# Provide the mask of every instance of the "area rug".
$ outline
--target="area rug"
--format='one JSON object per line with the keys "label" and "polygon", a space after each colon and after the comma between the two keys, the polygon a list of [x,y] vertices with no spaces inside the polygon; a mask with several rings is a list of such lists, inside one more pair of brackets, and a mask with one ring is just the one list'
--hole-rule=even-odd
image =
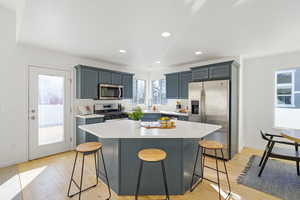
{"label": "area rug", "polygon": [[297,176],[296,165],[291,164],[276,160],[272,159],[269,159],[261,176],[262,177],[257,177],[260,169],[259,164],[261,157],[253,155],[250,159],[246,167],[242,173],[238,178],[237,183],[241,184],[272,195],[281,198],[285,200],[300,200],[300,176]]}
{"label": "area rug", "polygon": [[12,167],[0,168],[0,199],[3,200],[22,200],[21,184],[20,181],[17,168],[16,166],[10,166]]}

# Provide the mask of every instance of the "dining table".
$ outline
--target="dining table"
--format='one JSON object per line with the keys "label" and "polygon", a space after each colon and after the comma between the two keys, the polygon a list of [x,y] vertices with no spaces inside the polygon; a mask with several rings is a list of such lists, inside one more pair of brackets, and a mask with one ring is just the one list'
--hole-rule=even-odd
{"label": "dining table", "polygon": [[288,130],[282,130],[281,132],[281,136],[283,136],[283,137],[296,143],[299,143],[300,145],[300,130],[292,129]]}

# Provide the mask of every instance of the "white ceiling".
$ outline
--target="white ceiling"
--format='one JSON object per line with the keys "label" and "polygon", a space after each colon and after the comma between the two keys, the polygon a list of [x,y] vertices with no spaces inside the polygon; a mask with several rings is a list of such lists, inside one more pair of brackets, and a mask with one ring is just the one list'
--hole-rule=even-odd
{"label": "white ceiling", "polygon": [[[27,0],[22,16],[22,25],[18,36],[19,42],[38,46],[80,56],[133,66],[167,66],[229,56],[250,55],[256,55],[290,51],[300,49],[300,1],[296,0],[90,0],[86,1],[80,0]],[[172,36],[168,38],[162,38],[161,33],[165,31],[171,32]],[[200,49],[204,55],[197,56],[193,53]],[[127,49],[127,54],[120,54],[119,49]],[[154,64],[156,60],[161,60],[161,64]]]}

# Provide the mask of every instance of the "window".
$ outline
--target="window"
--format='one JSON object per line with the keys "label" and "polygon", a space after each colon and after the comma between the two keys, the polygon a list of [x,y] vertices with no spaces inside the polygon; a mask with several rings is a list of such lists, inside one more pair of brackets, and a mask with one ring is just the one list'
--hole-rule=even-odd
{"label": "window", "polygon": [[136,104],[145,104],[146,88],[146,81],[144,80],[140,80],[134,79],[133,82],[133,103]]}
{"label": "window", "polygon": [[288,70],[282,71],[277,71],[275,77],[276,80],[275,85],[275,101],[274,122],[274,126],[277,128],[300,129],[299,117],[300,115],[300,67],[295,69]]}
{"label": "window", "polygon": [[294,71],[278,71],[280,72],[276,72],[276,103],[277,107],[290,107],[294,106]]}
{"label": "window", "polygon": [[166,91],[166,80],[162,79],[160,80],[152,80],[152,104],[167,104]]}

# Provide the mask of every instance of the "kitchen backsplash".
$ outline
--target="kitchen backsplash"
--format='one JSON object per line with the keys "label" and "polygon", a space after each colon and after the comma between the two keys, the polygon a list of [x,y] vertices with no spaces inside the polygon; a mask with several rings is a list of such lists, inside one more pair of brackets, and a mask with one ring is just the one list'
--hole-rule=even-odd
{"label": "kitchen backsplash", "polygon": [[[75,114],[78,114],[78,106],[92,106],[96,103],[120,103],[125,109],[126,110],[131,110],[137,106],[139,106],[143,109],[148,109],[148,106],[146,105],[137,105],[132,103],[132,100],[128,99],[124,100],[101,100],[83,99],[76,99],[74,104],[74,108]],[[181,102],[182,108],[190,107],[187,99],[169,99],[167,104],[165,105],[156,105],[158,109],[158,110],[169,111],[175,111],[176,109],[176,105],[179,100],[180,104]]]}

